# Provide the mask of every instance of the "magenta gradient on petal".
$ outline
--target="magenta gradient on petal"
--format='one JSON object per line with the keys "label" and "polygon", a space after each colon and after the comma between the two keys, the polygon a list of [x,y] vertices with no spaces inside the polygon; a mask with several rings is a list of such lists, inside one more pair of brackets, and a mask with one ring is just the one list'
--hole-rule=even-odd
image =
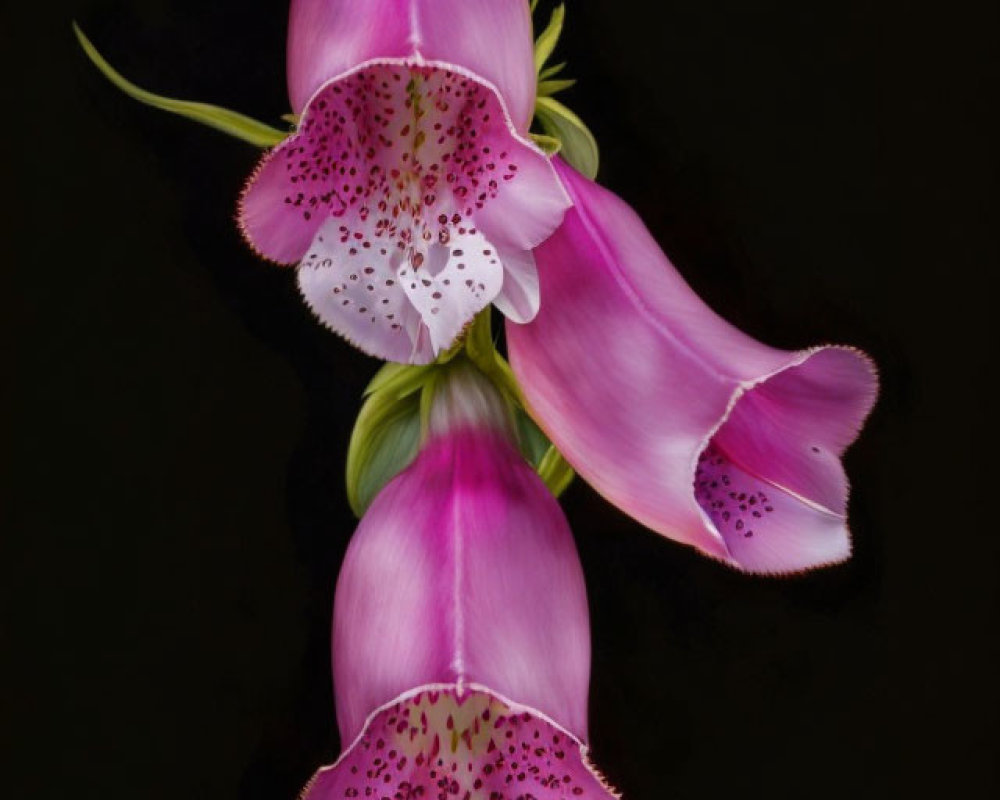
{"label": "magenta gradient on petal", "polygon": [[460,696],[468,685],[479,685],[545,715],[580,739],[585,739],[590,658],[589,622],[585,586],[572,535],[557,501],[501,432],[464,427],[433,436],[413,463],[379,494],[363,518],[348,549],[336,590],[333,643],[334,682],[340,731],[345,745],[361,732],[371,712],[416,687],[431,684],[453,685]]}
{"label": "magenta gradient on petal", "polygon": [[[851,551],[845,516],[848,484],[840,459],[874,403],[878,385],[870,359],[856,350],[832,347],[796,352],[779,351],[755,341],[717,316],[690,289],[628,205],[556,159],[556,167],[575,204],[557,233],[536,250],[542,308],[531,324],[506,326],[511,363],[537,421],[580,474],[613,503],[654,530],[745,570],[767,573],[796,571],[844,559]],[[763,491],[775,511],[755,517],[747,499]],[[724,489],[723,477],[741,487]]]}
{"label": "magenta gradient on petal", "polygon": [[340,800],[344,798],[487,798],[491,800],[576,800],[607,800],[617,796],[593,769],[579,740],[530,709],[515,706],[480,688],[458,696],[453,687],[430,687],[399,699],[378,710],[367,723],[363,732],[334,765],[318,771],[302,794],[303,800]]}
{"label": "magenta gradient on petal", "polygon": [[312,96],[327,82],[369,60],[405,58],[414,62],[439,61],[475,74],[495,86],[504,100],[517,130],[526,134],[532,117],[535,92],[532,27],[528,3],[523,0],[293,0],[290,12],[287,73],[291,105],[296,113],[301,113]]}

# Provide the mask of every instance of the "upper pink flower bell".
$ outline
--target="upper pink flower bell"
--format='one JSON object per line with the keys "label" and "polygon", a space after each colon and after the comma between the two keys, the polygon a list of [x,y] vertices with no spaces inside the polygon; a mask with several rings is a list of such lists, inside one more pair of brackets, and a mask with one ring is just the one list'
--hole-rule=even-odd
{"label": "upper pink flower bell", "polygon": [[239,217],[246,238],[263,255],[279,263],[299,264],[298,280],[304,298],[323,323],[371,355],[398,362],[427,363],[450,344],[477,312],[494,303],[510,318],[527,322],[538,309],[538,283],[531,251],[559,226],[569,202],[549,160],[528,138],[536,84],[530,14],[526,0],[292,0],[288,44],[288,84],[293,109],[301,117],[298,131],[266,155],[243,195]]}
{"label": "upper pink flower bell", "polygon": [[348,548],[336,589],[333,640],[334,679],[338,720],[344,751],[336,763],[317,772],[302,796],[307,800],[376,797],[535,798],[542,800],[614,797],[587,761],[586,747],[590,643],[586,590],[573,539],[558,503],[513,445],[505,406],[490,384],[470,368],[460,367],[435,397],[428,440],[413,464],[388,484],[369,507]]}
{"label": "upper pink flower bell", "polygon": [[878,386],[873,364],[862,352],[829,346],[796,352],[779,351],[751,339],[713,313],[685,283],[633,211],[625,203],[558,160],[554,162],[574,204],[560,230],[536,251],[543,301],[537,318],[528,325],[507,324],[511,364],[536,420],[574,468],[606,498],[652,529],[747,571],[766,573],[792,572],[843,560],[851,553],[846,518],[848,483],[840,460],[874,403]]}

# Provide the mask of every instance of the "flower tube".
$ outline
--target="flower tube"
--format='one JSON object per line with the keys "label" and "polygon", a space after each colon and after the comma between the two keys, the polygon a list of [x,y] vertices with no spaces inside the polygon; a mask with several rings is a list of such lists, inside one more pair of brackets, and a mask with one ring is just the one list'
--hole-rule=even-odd
{"label": "flower tube", "polygon": [[556,500],[515,449],[507,409],[491,385],[469,365],[458,364],[435,394],[426,442],[414,463],[388,484],[369,507],[348,548],[336,590],[333,633],[333,663],[338,722],[345,750],[335,764],[318,771],[302,795],[308,800],[359,797],[606,798],[615,796],[588,763],[585,746],[590,647],[586,591],[572,536]]}
{"label": "flower tube", "polygon": [[322,323],[371,355],[399,362],[427,363],[448,347],[476,313],[494,303],[509,317],[526,322],[538,308],[537,276],[531,252],[560,222],[569,201],[547,157],[529,138],[536,83],[529,7],[524,0],[293,0],[287,45],[289,94],[299,129],[265,156],[243,195],[238,218],[247,240],[260,254],[281,264],[297,264],[301,294]]}
{"label": "flower tube", "polygon": [[840,561],[851,553],[846,517],[848,482],[840,459],[876,400],[877,381],[872,361],[855,349],[825,346],[791,353],[770,348],[745,335],[712,312],[685,283],[635,214],[623,201],[556,159],[556,168],[574,203],[561,229],[536,251],[543,302],[538,316],[528,325],[507,324],[510,361],[534,418],[578,473],[615,505],[654,530],[746,571],[782,574]]}

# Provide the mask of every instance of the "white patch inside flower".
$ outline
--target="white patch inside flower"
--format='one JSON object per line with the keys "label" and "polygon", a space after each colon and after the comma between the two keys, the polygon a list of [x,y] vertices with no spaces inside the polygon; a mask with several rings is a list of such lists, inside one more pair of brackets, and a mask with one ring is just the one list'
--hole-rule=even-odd
{"label": "white patch inside flower", "polygon": [[299,287],[307,303],[324,322],[336,321],[336,330],[362,349],[377,349],[396,361],[425,361],[449,346],[467,322],[494,299],[503,287],[503,266],[494,248],[477,230],[463,228],[445,236],[418,237],[410,244],[395,241],[365,227],[350,229],[335,217],[325,221],[298,271]]}
{"label": "white patch inside flower", "polygon": [[492,90],[467,77],[441,69],[377,65],[331,84],[312,100],[294,144],[284,150],[285,208],[304,222],[323,219],[298,272],[303,296],[325,324],[368,352],[395,360],[425,362],[449,346],[474,315],[494,301],[504,288],[504,256],[475,225],[475,216],[516,181],[519,172],[502,108]]}

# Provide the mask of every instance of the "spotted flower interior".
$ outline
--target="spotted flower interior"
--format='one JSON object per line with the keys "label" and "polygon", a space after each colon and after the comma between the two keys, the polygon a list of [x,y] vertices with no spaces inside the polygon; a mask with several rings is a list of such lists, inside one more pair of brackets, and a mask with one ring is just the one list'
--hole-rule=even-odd
{"label": "spotted flower interior", "polygon": [[779,372],[741,395],[699,457],[694,483],[695,499],[725,543],[733,560],[751,570],[765,564],[792,571],[801,563],[829,563],[842,560],[851,554],[846,521],[848,482],[840,459],[846,447],[854,439],[871,405],[873,388],[871,363],[850,348],[830,348],[814,352],[802,363]]}
{"label": "spotted flower interior", "polygon": [[562,800],[617,797],[588,763],[585,750],[575,738],[527,710],[514,709],[486,691],[467,691],[459,698],[453,688],[421,692],[388,706],[373,717],[360,737],[337,763],[318,772],[302,794],[303,800],[339,800],[343,798],[466,798],[470,800]]}
{"label": "spotted flower interior", "polygon": [[382,63],[367,66],[325,85],[310,102],[297,133],[268,155],[244,196],[241,218],[246,237],[265,255],[284,263],[300,262],[299,283],[305,299],[322,322],[370,354],[396,361],[425,363],[449,345],[476,313],[494,301],[513,318],[530,319],[537,307],[537,282],[530,250],[556,228],[568,201],[546,157],[513,131],[499,96],[491,86],[451,68]]}

